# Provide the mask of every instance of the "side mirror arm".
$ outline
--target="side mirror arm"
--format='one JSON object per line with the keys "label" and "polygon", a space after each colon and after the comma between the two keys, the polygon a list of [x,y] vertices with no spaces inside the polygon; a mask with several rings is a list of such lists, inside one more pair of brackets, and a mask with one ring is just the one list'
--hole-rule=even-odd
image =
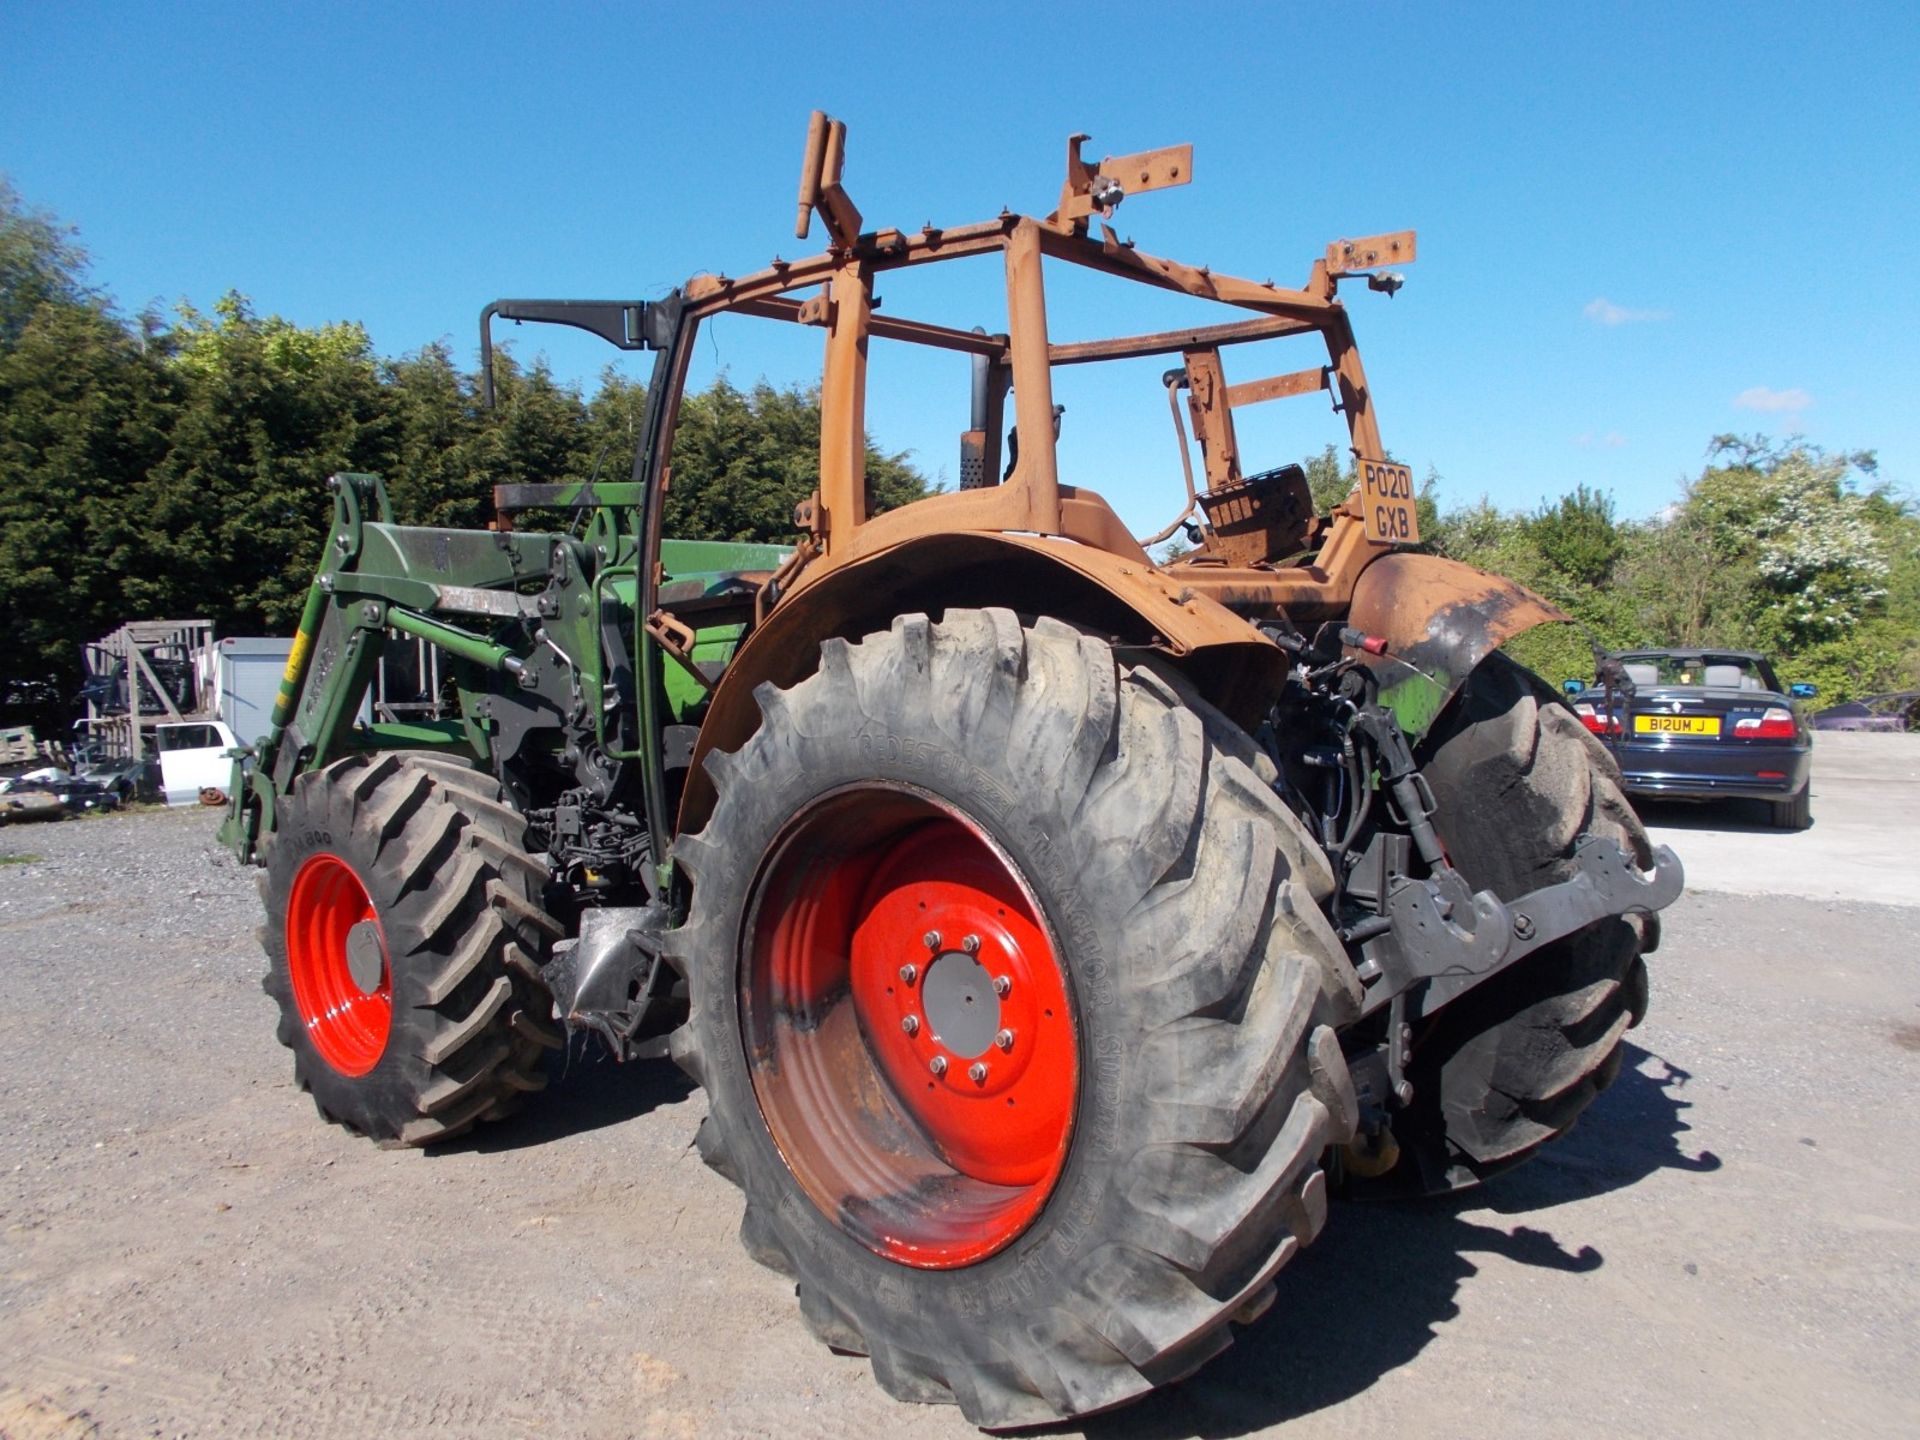
{"label": "side mirror arm", "polygon": [[624,350],[659,350],[671,342],[672,316],[648,301],[496,300],[482,310],[480,318],[480,343],[483,397],[488,410],[495,406],[491,323],[496,317],[517,322],[559,324],[585,330]]}

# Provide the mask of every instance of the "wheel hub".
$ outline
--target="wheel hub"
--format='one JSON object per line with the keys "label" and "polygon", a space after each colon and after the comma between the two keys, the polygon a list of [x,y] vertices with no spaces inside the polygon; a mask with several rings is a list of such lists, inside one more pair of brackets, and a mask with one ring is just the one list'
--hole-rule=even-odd
{"label": "wheel hub", "polygon": [[796,820],[773,850],[756,893],[742,978],[742,1025],[756,1097],[783,1158],[821,1213],[881,1255],[927,1269],[975,1263],[1011,1243],[1042,1209],[1064,1165],[1077,1094],[1078,1041],[1065,973],[1036,904],[1007,858],[957,812],[916,793],[872,786],[828,798]]}
{"label": "wheel hub", "polygon": [[989,1051],[999,1030],[1001,1007],[990,973],[975,956],[958,951],[947,951],[936,957],[926,972],[922,998],[931,1043],[961,1058],[970,1060]]}
{"label": "wheel hub", "polygon": [[378,924],[373,920],[363,920],[351,926],[346,939],[346,962],[350,977],[363,996],[375,996],[378,992],[384,976],[385,957]]}

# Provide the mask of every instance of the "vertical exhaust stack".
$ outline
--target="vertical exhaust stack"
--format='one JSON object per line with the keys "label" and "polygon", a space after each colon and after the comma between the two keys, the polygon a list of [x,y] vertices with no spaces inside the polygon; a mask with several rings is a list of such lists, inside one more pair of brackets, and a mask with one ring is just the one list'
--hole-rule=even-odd
{"label": "vertical exhaust stack", "polygon": [[[992,469],[987,460],[987,445],[989,433],[989,395],[991,384],[989,357],[976,354],[972,358],[970,425],[961,437],[960,489],[969,490],[981,488],[991,483]],[[985,334],[984,327],[975,326],[975,332]]]}
{"label": "vertical exhaust stack", "polygon": [[[972,356],[969,429],[961,436],[960,489],[967,490],[990,487],[1000,483],[1002,441],[1007,396],[1011,385],[1011,372],[1006,364],[982,353]],[[990,333],[982,326],[974,326],[973,333],[984,336]],[[1001,335],[994,338],[1004,343],[1008,337]]]}

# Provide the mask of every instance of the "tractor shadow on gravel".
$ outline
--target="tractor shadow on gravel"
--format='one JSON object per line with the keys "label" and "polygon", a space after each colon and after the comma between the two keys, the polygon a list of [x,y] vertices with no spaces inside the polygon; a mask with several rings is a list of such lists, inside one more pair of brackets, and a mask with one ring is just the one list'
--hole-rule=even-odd
{"label": "tractor shadow on gravel", "polygon": [[1590,1245],[1571,1247],[1549,1232],[1522,1222],[1507,1230],[1476,1211],[1512,1218],[1629,1187],[1663,1169],[1707,1173],[1721,1168],[1719,1156],[1684,1145],[1687,1073],[1629,1042],[1620,1075],[1568,1135],[1527,1163],[1477,1189],[1426,1200],[1336,1204],[1324,1234],[1279,1277],[1279,1297],[1263,1320],[1237,1333],[1236,1344],[1192,1379],[1112,1415],[1049,1429],[1052,1434],[1082,1433],[1100,1440],[1172,1440],[1176,1437],[1234,1437],[1284,1423],[1348,1399],[1414,1358],[1456,1312],[1459,1286],[1479,1272],[1473,1255],[1490,1253],[1524,1265],[1578,1274],[1599,1270],[1605,1257]]}
{"label": "tractor shadow on gravel", "polygon": [[575,1039],[565,1053],[550,1060],[548,1085],[519,1114],[482,1126],[449,1144],[435,1147],[435,1153],[494,1153],[536,1147],[631,1120],[660,1108],[683,1104],[697,1087],[675,1064],[661,1059],[618,1063],[600,1045]]}

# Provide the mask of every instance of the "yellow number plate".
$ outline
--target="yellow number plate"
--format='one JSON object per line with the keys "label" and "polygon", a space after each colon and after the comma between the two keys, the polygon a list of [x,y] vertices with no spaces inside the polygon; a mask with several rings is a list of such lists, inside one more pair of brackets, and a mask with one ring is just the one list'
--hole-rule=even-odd
{"label": "yellow number plate", "polygon": [[1722,730],[1720,717],[1676,715],[1637,715],[1634,724],[1636,733],[1718,736]]}
{"label": "yellow number plate", "polygon": [[1419,540],[1411,472],[1408,467],[1386,461],[1362,459],[1360,463],[1360,485],[1364,527],[1367,538],[1377,543],[1415,543]]}

